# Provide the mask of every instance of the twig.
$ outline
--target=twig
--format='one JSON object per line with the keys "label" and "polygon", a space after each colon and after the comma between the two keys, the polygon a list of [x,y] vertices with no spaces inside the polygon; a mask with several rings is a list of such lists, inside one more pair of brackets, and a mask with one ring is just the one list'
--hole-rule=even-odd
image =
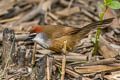
{"label": "twig", "polygon": [[50,68],[49,63],[49,57],[47,55],[47,80],[50,80],[50,71],[49,68],[50,70],[49,66]]}
{"label": "twig", "polygon": [[59,18],[50,12],[49,11],[48,15],[59,23],[62,24],[64,24],[64,22],[59,19]]}
{"label": "twig", "polygon": [[[112,47],[111,47],[109,42],[101,35],[100,34],[98,46],[100,51],[100,54],[105,58],[110,58],[114,57],[118,55],[119,51],[116,50]],[[108,53],[109,53],[109,54],[108,55]]]}
{"label": "twig", "polygon": [[[69,61],[76,61],[74,60],[79,61],[88,61],[88,57],[84,55],[79,55],[73,56],[75,55],[67,56],[66,54],[66,60]],[[55,59],[60,60],[62,60],[62,56],[60,55],[52,55]],[[35,56],[38,58],[40,58],[44,56],[45,55],[36,54]],[[38,53],[39,53],[39,52],[38,51]],[[50,57],[50,59],[51,59],[51,58]]]}
{"label": "twig", "polygon": [[105,65],[100,65],[86,66],[77,66],[73,68],[75,71],[81,74],[92,73],[106,72],[117,71],[119,71],[120,69],[120,64],[118,63],[113,63],[115,64],[111,64],[107,65],[109,64]]}
{"label": "twig", "polygon": [[0,80],[2,80],[2,78],[4,75],[6,71],[9,61],[11,57],[10,55],[12,54],[13,50],[12,52],[14,46],[15,38],[14,36],[13,40],[10,51],[10,54],[9,53],[8,58],[5,65],[4,69],[1,75],[0,76]]}
{"label": "twig", "polygon": [[11,22],[17,20],[21,19],[20,18],[18,15],[17,17],[9,18],[11,19],[0,20],[0,23]]}
{"label": "twig", "polygon": [[37,43],[35,41],[34,44],[33,52],[32,56],[32,60],[31,64],[34,65],[35,63],[35,55],[37,47]]}
{"label": "twig", "polygon": [[58,15],[58,19],[62,17],[70,16],[77,13],[80,13],[81,10],[80,9],[78,6],[77,6],[70,8],[66,8],[60,11],[57,11],[56,14]]}
{"label": "twig", "polygon": [[63,53],[62,66],[61,79],[62,80],[64,80],[65,71],[66,59],[66,54],[65,56],[66,52],[67,41],[64,41],[64,44]]}
{"label": "twig", "polygon": [[[79,74],[73,70],[70,66],[66,66],[65,70],[66,72],[67,73],[72,76],[76,78],[80,77],[80,74]],[[59,62],[55,59],[54,58],[55,64],[55,66],[59,67],[60,69],[61,67],[61,63]]]}
{"label": "twig", "polygon": [[[16,37],[15,41],[24,41],[28,35],[29,34],[16,34],[15,37]],[[3,36],[0,32],[0,41],[2,41]]]}
{"label": "twig", "polygon": [[99,19],[99,18],[95,16],[91,13],[88,11],[84,9],[81,9],[82,14],[83,13],[90,18],[95,21],[98,21]]}
{"label": "twig", "polygon": [[70,8],[71,7],[74,0],[70,0],[69,5],[68,3],[68,8]]}

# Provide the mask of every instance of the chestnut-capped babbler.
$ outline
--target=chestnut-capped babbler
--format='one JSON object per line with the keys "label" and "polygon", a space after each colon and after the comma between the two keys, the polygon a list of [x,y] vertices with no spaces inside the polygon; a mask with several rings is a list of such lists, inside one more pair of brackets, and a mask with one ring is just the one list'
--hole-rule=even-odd
{"label": "chestnut-capped babbler", "polygon": [[52,25],[46,25],[40,26],[40,25],[33,27],[30,31],[30,33],[26,40],[30,40],[30,39],[37,42],[40,45],[45,48],[52,50],[56,52],[61,52],[63,48],[64,42],[66,39],[67,41],[67,51],[72,51],[73,48],[76,43],[77,45],[77,42],[81,39],[86,36],[86,34],[90,32],[91,30],[95,29],[98,25],[107,24],[112,22],[113,18],[109,18],[111,19],[102,20],[104,21],[99,21],[89,24],[88,25],[83,27],[84,28],[77,28],[69,26]]}

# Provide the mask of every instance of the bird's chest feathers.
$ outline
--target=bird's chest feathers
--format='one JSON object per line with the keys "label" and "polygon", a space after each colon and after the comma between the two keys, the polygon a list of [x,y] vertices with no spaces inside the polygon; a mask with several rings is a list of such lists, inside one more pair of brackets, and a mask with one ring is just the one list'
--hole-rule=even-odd
{"label": "bird's chest feathers", "polygon": [[49,48],[54,51],[59,52],[61,52],[64,46],[64,41],[67,41],[67,49],[68,51],[72,51],[72,49],[75,44],[75,40],[74,39],[73,41],[71,36],[62,36],[64,37],[57,38],[52,40],[52,46],[51,44]]}
{"label": "bird's chest feathers", "polygon": [[32,40],[38,42],[40,45],[40,43],[44,43],[45,41],[45,40],[39,37],[36,37]]}
{"label": "bird's chest feathers", "polygon": [[51,42],[51,41],[47,39],[47,37],[45,33],[41,33],[37,34],[35,38],[32,40],[34,41],[41,45],[42,47],[47,48],[48,48]]}

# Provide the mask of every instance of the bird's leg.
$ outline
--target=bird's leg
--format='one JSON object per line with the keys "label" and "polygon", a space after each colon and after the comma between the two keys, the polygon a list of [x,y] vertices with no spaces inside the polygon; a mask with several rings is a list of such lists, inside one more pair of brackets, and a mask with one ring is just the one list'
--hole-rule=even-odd
{"label": "bird's leg", "polygon": [[66,59],[66,54],[67,50],[66,52],[67,48],[66,50],[67,46],[67,41],[68,40],[64,41],[63,53],[62,66],[61,79],[62,80],[64,80],[65,71]]}
{"label": "bird's leg", "polygon": [[34,44],[33,52],[32,56],[32,60],[31,64],[34,65],[35,63],[35,55],[37,47],[37,43],[35,41]]}

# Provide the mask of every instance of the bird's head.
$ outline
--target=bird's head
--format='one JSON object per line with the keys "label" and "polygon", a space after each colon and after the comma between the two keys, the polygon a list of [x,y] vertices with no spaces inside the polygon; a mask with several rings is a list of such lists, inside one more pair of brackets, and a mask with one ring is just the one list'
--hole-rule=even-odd
{"label": "bird's head", "polygon": [[43,32],[43,27],[42,27],[38,25],[38,26],[33,27],[29,32],[30,32],[30,33],[26,39],[25,40],[25,41],[32,40],[38,35],[38,34]]}
{"label": "bird's head", "polygon": [[40,45],[45,48],[48,48],[49,44],[48,46],[48,40],[46,35],[43,31],[43,27],[39,26],[35,26],[37,27],[33,27],[30,31],[30,34],[28,36],[25,40],[25,41],[32,40],[36,42]]}

